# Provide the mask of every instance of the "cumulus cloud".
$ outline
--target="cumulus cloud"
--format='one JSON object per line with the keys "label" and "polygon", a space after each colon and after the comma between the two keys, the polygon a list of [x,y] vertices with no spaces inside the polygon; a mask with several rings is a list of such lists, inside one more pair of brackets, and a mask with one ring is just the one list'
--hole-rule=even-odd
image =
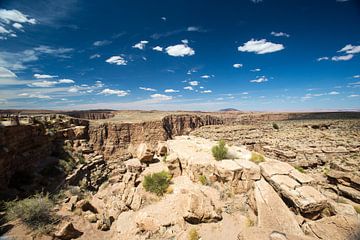
{"label": "cumulus cloud", "polygon": [[112,43],[112,41],[106,40],[98,40],[100,41],[96,41],[92,44],[95,46],[100,47],[98,46],[103,46],[108,45]]}
{"label": "cumulus cloud", "polygon": [[156,89],[144,87],[139,87],[139,89],[146,91],[158,91]]}
{"label": "cumulus cloud", "polygon": [[196,86],[199,85],[199,82],[197,81],[191,81],[188,83],[192,86]]}
{"label": "cumulus cloud", "polygon": [[16,22],[12,24],[13,27],[20,30],[21,29],[23,28],[23,25],[19,23]]}
{"label": "cumulus cloud", "polygon": [[179,90],[169,89],[165,89],[164,92],[167,93],[174,93],[179,92]]}
{"label": "cumulus cloud", "polygon": [[247,42],[243,44],[244,45],[238,47],[238,51],[245,52],[253,52],[257,54],[264,54],[271,53],[283,50],[284,48],[285,47],[281,44],[280,44],[269,42],[265,39],[258,40],[252,39]]}
{"label": "cumulus cloud", "polygon": [[177,57],[191,56],[195,54],[195,51],[190,47],[187,44],[183,43],[184,44],[179,44],[167,47],[165,50],[166,51],[168,55],[172,56]]}
{"label": "cumulus cloud", "polygon": [[126,96],[130,93],[128,91],[120,90],[116,90],[107,88],[107,89],[102,90],[100,93],[100,94],[107,95],[116,95],[120,97]]}
{"label": "cumulus cloud", "polygon": [[38,81],[28,84],[29,87],[33,87],[48,88],[53,87],[58,84],[70,84],[75,83],[75,81],[71,79],[61,79],[57,81],[47,81],[49,80]]}
{"label": "cumulus cloud", "polygon": [[127,65],[127,61],[122,57],[120,56],[113,56],[109,58],[105,61],[110,64],[123,65]]}
{"label": "cumulus cloud", "polygon": [[163,48],[159,46],[154,47],[152,48],[153,50],[162,52],[163,50]]}
{"label": "cumulus cloud", "polygon": [[320,57],[316,60],[319,61],[329,60],[329,57],[325,57],[327,56],[323,57]]}
{"label": "cumulus cloud", "polygon": [[351,60],[354,56],[353,54],[349,54],[347,55],[338,56],[334,56],[330,59],[333,61],[346,61]]}
{"label": "cumulus cloud", "polygon": [[256,69],[249,70],[252,72],[258,72],[262,70],[260,68],[256,68]]}
{"label": "cumulus cloud", "polygon": [[33,76],[37,79],[50,79],[58,77],[57,75],[40,74],[34,74]]}
{"label": "cumulus cloud", "polygon": [[194,91],[192,90],[194,90],[192,86],[187,86],[183,88],[186,90]]}
{"label": "cumulus cloud", "polygon": [[61,79],[57,82],[60,83],[67,83],[65,84],[75,83],[75,81],[71,79]]}
{"label": "cumulus cloud", "polygon": [[243,67],[243,64],[237,63],[235,64],[233,64],[234,69],[235,68],[239,68]]}
{"label": "cumulus cloud", "polygon": [[339,95],[340,93],[336,91],[331,91],[333,92],[329,92],[328,95]]}
{"label": "cumulus cloud", "polygon": [[353,78],[360,78],[360,75],[354,75]]}
{"label": "cumulus cloud", "polygon": [[353,54],[360,53],[360,45],[356,46],[350,45],[352,44],[348,44],[340,50],[337,52],[344,52],[348,54]]}
{"label": "cumulus cloud", "polygon": [[136,48],[142,50],[144,49],[147,43],[150,43],[148,41],[144,40],[142,41],[141,41],[133,46],[131,47]]}
{"label": "cumulus cloud", "polygon": [[212,77],[209,75],[202,75],[201,78],[208,79]]}
{"label": "cumulus cloud", "polygon": [[154,94],[150,95],[151,98],[156,100],[163,101],[165,101],[170,100],[174,97],[162,94]]}
{"label": "cumulus cloud", "polygon": [[252,80],[250,80],[250,82],[255,83],[261,83],[266,82],[269,80],[264,76],[258,76],[256,79]]}
{"label": "cumulus cloud", "polygon": [[0,21],[1,21],[7,24],[12,23],[10,22],[25,23],[35,24],[38,22],[33,18],[29,18],[28,16],[17,10],[12,10],[0,9]]}
{"label": "cumulus cloud", "polygon": [[43,99],[51,99],[51,97],[47,95],[45,95],[38,93],[30,94],[32,93],[22,93],[17,96],[22,97],[34,98]]}
{"label": "cumulus cloud", "polygon": [[352,98],[359,97],[360,95],[356,94],[352,94],[352,95],[347,96],[350,98]]}
{"label": "cumulus cloud", "polygon": [[0,25],[0,34],[7,34],[11,32]]}
{"label": "cumulus cloud", "polygon": [[165,17],[161,17],[162,20],[165,21],[168,19]]}
{"label": "cumulus cloud", "polygon": [[15,78],[17,77],[15,73],[11,71],[10,70],[3,67],[0,67],[0,78]]}
{"label": "cumulus cloud", "polygon": [[271,34],[272,35],[278,37],[290,37],[290,35],[286,33],[282,32],[276,32],[272,31]]}

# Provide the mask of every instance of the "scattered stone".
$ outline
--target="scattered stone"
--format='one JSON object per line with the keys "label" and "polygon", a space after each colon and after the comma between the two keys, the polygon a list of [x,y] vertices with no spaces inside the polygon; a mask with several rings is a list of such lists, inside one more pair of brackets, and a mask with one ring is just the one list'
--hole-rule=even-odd
{"label": "scattered stone", "polygon": [[148,147],[146,143],[142,143],[138,146],[137,151],[137,157],[140,161],[145,163],[149,163],[153,161],[154,154],[155,154],[153,150]]}
{"label": "scattered stone", "polygon": [[96,214],[97,212],[98,214],[98,210],[87,200],[83,199],[76,203],[76,207],[81,209],[81,210],[85,212],[88,211],[89,211]]}
{"label": "scattered stone", "polygon": [[167,155],[168,151],[167,147],[166,142],[159,142],[158,145],[157,150],[156,152],[157,156],[163,156]]}
{"label": "scattered stone", "polygon": [[71,223],[65,223],[64,225],[59,231],[55,233],[55,237],[62,240],[67,240],[74,239],[80,237],[83,233],[80,231],[74,228],[73,224]]}

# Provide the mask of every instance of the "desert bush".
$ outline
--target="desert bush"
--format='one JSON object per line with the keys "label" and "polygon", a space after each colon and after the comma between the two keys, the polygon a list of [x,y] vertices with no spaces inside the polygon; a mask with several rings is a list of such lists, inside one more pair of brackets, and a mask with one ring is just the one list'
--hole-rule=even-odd
{"label": "desert bush", "polygon": [[273,123],[272,125],[274,129],[279,130],[279,127],[277,123]]}
{"label": "desert bush", "polygon": [[76,166],[76,162],[72,159],[68,159],[67,161],[65,160],[59,160],[59,165],[66,173],[70,173]]}
{"label": "desert bush", "polygon": [[56,219],[55,215],[51,212],[54,205],[53,201],[50,199],[48,194],[44,195],[45,194],[35,194],[34,196],[21,200],[16,200],[5,203],[6,214],[6,218],[8,221],[16,219],[21,219],[21,221],[29,227],[35,230],[43,229],[52,224]]}
{"label": "desert bush", "polygon": [[199,182],[203,185],[208,185],[208,181],[206,176],[204,175],[200,175],[199,178]]}
{"label": "desert bush", "polygon": [[255,163],[258,164],[265,161],[265,160],[264,156],[258,153],[254,152],[252,152],[250,160]]}
{"label": "desert bush", "polygon": [[300,172],[303,173],[305,172],[304,168],[303,168],[300,166],[295,166],[294,168]]}
{"label": "desert bush", "polygon": [[144,178],[143,185],[146,191],[148,191],[157,194],[158,196],[162,196],[166,191],[169,186],[171,178],[171,176],[168,172],[164,171],[159,172],[146,175]]}
{"label": "desert bush", "polygon": [[213,156],[216,160],[220,160],[225,159],[228,151],[227,147],[224,145],[226,144],[224,140],[220,140],[218,144],[218,145],[212,147],[212,152]]}
{"label": "desert bush", "polygon": [[188,239],[191,240],[199,240],[200,238],[200,236],[197,230],[195,229],[197,228],[191,228],[189,232],[189,234]]}

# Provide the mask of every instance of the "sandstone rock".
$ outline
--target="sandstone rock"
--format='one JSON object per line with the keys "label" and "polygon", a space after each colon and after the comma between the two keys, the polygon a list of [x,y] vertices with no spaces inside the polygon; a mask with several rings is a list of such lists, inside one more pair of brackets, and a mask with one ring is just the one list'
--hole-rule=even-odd
{"label": "sandstone rock", "polygon": [[169,171],[172,175],[174,177],[182,175],[182,171],[183,171],[181,162],[177,155],[173,153],[169,155],[168,156],[166,159],[166,164],[169,170]]}
{"label": "sandstone rock", "polygon": [[137,157],[141,162],[148,163],[153,161],[154,154],[155,154],[153,150],[148,147],[146,143],[143,143],[139,145],[137,151]]}
{"label": "sandstone rock", "polygon": [[356,240],[360,238],[360,220],[356,217],[351,217],[347,216],[335,215],[335,216],[323,218],[317,221],[313,221],[311,222],[305,223],[303,227],[305,231],[305,233],[310,235],[321,239],[342,240]]}
{"label": "sandstone rock", "polygon": [[76,203],[76,207],[79,208],[83,211],[85,211],[83,212],[89,211],[93,213],[98,213],[98,210],[87,200],[83,199]]}
{"label": "sandstone rock", "polygon": [[78,196],[74,195],[76,196],[71,196],[69,200],[69,202],[67,202],[66,207],[67,210],[69,211],[73,211],[75,207],[75,203],[76,204],[78,200]]}
{"label": "sandstone rock", "polygon": [[256,164],[250,161],[246,160],[238,159],[234,159],[235,162],[243,169],[242,171],[241,180],[258,180],[261,178],[260,167]]}
{"label": "sandstone rock", "polygon": [[165,156],[168,152],[167,146],[165,142],[159,142],[157,147],[157,151],[156,152],[157,156]]}
{"label": "sandstone rock", "polygon": [[143,168],[143,167],[139,159],[133,158],[135,159],[132,159],[125,161],[125,165],[128,171],[132,173],[138,173],[142,172]]}
{"label": "sandstone rock", "polygon": [[83,233],[80,231],[74,228],[73,224],[71,223],[65,223],[64,225],[59,231],[55,233],[55,237],[62,240],[67,240],[74,239],[80,237]]}
{"label": "sandstone rock", "polygon": [[90,214],[86,214],[84,217],[91,223],[96,223],[98,219],[97,218],[96,214],[92,213],[88,213]]}
{"label": "sandstone rock", "polygon": [[303,233],[296,220],[294,215],[288,208],[282,200],[268,183],[263,179],[255,182],[255,196],[258,215],[258,226],[262,228],[269,228],[273,230],[283,232],[283,233],[297,235],[302,236]]}
{"label": "sandstone rock", "polygon": [[140,232],[149,232],[154,233],[160,230],[160,226],[155,218],[149,216],[145,213],[142,213],[137,217],[136,222],[137,227]]}
{"label": "sandstone rock", "polygon": [[216,222],[220,221],[222,218],[221,214],[217,212],[214,205],[211,200],[205,195],[201,192],[190,192],[189,195],[188,202],[185,213],[184,212],[183,218],[188,222],[192,224],[194,224]]}
{"label": "sandstone rock", "polygon": [[102,231],[106,231],[110,230],[110,228],[114,220],[114,218],[110,216],[109,218],[106,214],[102,214],[100,217],[100,218],[97,222],[97,228]]}
{"label": "sandstone rock", "polygon": [[348,198],[357,203],[360,203],[360,191],[357,190],[353,188],[341,185],[339,185],[337,186],[340,192],[340,194]]}

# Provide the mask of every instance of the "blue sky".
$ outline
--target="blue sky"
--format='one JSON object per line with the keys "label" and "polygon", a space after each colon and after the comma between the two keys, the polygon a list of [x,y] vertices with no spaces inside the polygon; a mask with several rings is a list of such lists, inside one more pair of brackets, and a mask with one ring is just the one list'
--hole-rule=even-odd
{"label": "blue sky", "polygon": [[235,108],[242,110],[290,111],[360,109],[360,2],[355,0],[289,0],[177,1],[103,1],[67,0],[60,1],[40,0],[0,0],[0,108],[53,109],[103,109],[216,110],[223,108]]}

